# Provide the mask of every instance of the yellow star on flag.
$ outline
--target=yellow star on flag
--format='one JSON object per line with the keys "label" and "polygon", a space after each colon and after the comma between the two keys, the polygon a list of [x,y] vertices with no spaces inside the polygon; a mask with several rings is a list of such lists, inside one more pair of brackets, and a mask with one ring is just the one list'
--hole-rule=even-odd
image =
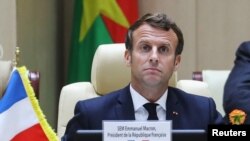
{"label": "yellow star on flag", "polygon": [[108,17],[118,24],[119,24],[127,28],[129,27],[129,23],[124,14],[117,3],[116,0],[84,0],[83,5],[84,9],[82,14],[83,16],[81,22],[80,36],[79,41],[81,42],[84,38],[86,36],[87,32],[91,26],[94,22],[98,15],[102,14]]}

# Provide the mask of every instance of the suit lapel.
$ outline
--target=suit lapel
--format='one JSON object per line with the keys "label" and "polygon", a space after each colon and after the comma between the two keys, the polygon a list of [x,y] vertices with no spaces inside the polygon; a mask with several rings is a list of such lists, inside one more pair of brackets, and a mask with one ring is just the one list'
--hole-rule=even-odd
{"label": "suit lapel", "polygon": [[123,89],[123,90],[118,93],[120,93],[117,99],[117,103],[115,108],[118,120],[135,120],[134,109],[132,99],[129,88],[129,84],[128,86]]}
{"label": "suit lapel", "polygon": [[166,116],[166,120],[170,120],[175,121],[179,119],[180,115],[179,115],[181,111],[180,110],[180,105],[176,96],[175,90],[173,88],[169,87],[168,94],[167,102],[166,105],[167,103],[166,107],[167,111]]}

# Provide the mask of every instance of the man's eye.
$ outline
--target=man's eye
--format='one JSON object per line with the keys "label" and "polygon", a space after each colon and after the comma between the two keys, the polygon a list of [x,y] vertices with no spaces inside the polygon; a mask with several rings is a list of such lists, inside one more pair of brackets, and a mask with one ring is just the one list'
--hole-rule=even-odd
{"label": "man's eye", "polygon": [[159,50],[160,53],[167,53],[168,52],[168,48],[166,47],[160,47]]}
{"label": "man's eye", "polygon": [[145,44],[142,48],[143,51],[149,51],[150,50],[150,46],[146,45]]}

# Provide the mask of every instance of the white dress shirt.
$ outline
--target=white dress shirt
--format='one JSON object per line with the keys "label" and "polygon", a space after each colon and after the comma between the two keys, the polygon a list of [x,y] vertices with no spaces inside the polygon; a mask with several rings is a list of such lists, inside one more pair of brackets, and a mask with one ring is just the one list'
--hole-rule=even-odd
{"label": "white dress shirt", "polygon": [[[148,111],[142,106],[145,104],[150,102],[146,99],[135,90],[130,83],[130,92],[131,94],[134,107],[135,116],[135,120],[146,121],[148,117]],[[154,103],[156,103],[159,105],[156,108],[157,115],[159,120],[166,120],[166,104],[167,94],[168,90],[166,90],[159,100]]]}

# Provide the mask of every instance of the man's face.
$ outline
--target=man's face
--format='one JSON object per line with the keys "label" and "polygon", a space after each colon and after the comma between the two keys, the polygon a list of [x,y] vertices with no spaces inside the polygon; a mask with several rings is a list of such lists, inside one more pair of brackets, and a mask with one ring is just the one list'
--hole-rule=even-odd
{"label": "man's face", "polygon": [[131,72],[132,76],[131,81],[134,84],[138,85],[142,85],[151,87],[164,85],[167,86],[169,80],[172,74],[177,68],[179,64],[180,60],[180,55],[175,56],[175,52],[178,40],[176,35],[172,29],[166,31],[156,28],[150,26],[145,24],[140,27],[134,31],[133,36],[133,47],[132,52],[126,51],[125,58],[127,62],[131,68]]}

